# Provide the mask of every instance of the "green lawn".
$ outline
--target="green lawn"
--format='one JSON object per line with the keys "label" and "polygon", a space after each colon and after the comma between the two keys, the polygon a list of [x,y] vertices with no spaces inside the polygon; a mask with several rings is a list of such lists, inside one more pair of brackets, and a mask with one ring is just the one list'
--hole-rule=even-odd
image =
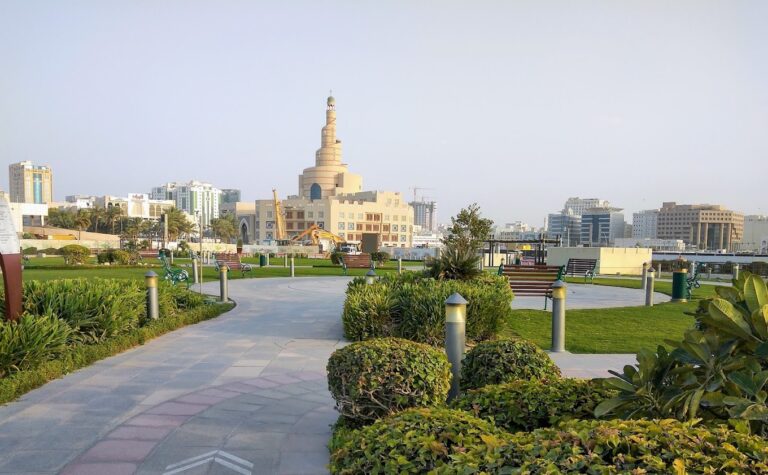
{"label": "green lawn", "polygon": [[[683,312],[693,312],[696,308],[698,299],[714,296],[714,286],[702,285],[700,289],[695,289],[693,299],[687,303],[662,303],[649,308],[643,306],[605,309],[590,309],[568,310],[566,316],[566,349],[574,353],[635,353],[642,348],[654,349],[666,340],[681,340],[684,331],[692,327],[694,319]],[[538,310],[521,310],[513,311],[503,330],[502,335],[507,336],[518,335],[530,340],[546,350],[551,346],[551,312]],[[597,278],[594,285],[603,285],[634,288],[640,288],[640,281],[628,279],[601,279]],[[671,282],[659,282],[656,287],[656,291],[671,294]]]}
{"label": "green lawn", "polygon": [[[81,266],[64,266],[63,258],[48,258],[36,259],[32,258],[25,266],[23,277],[28,280],[50,280],[68,278],[102,278],[143,279],[145,274],[151,270],[155,272],[162,277],[165,273],[160,265],[150,261],[152,265],[129,267],[96,266],[94,259],[93,265]],[[340,266],[331,266],[330,260],[308,259],[300,265],[296,264],[295,273],[296,277],[319,276],[342,276],[343,272]],[[245,278],[290,277],[290,269],[282,266],[283,260],[271,259],[271,266],[265,267],[259,267],[255,265],[252,272],[246,274]],[[205,282],[219,279],[218,273],[213,267],[206,266],[202,275]],[[376,269],[377,274],[391,273],[396,271],[396,263],[392,262]],[[187,269],[191,275],[191,259],[175,259],[173,264]],[[350,269],[349,276],[364,276],[369,269]],[[229,280],[244,278],[240,271],[234,270],[229,273]],[[320,267],[306,267],[313,263]]]}

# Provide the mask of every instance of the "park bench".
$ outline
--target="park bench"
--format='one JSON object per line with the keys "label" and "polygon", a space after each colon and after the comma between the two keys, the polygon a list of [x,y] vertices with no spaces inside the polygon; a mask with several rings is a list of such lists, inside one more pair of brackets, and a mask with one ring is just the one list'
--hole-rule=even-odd
{"label": "park bench", "polygon": [[139,258],[141,261],[145,260],[158,259],[159,257],[159,251],[157,250],[140,250],[138,251],[137,251]]}
{"label": "park bench", "polygon": [[189,274],[186,270],[172,267],[168,259],[162,253],[159,257],[163,265],[164,273],[163,279],[170,281],[174,285],[181,282],[186,282],[188,288],[190,284],[189,278]]}
{"label": "park bench", "polygon": [[499,266],[498,275],[502,275],[506,277],[515,296],[544,296],[544,308],[546,311],[547,305],[547,300],[552,298],[552,283],[563,278],[564,266],[558,266],[536,265],[531,266],[513,265],[505,265],[503,264]]}
{"label": "park bench", "polygon": [[353,268],[373,268],[373,266],[370,254],[365,253],[361,254],[348,254],[341,256],[341,264],[344,271],[344,275],[347,275],[348,269]]}
{"label": "park bench", "polygon": [[215,270],[219,272],[221,266],[226,265],[231,270],[239,270],[244,278],[246,272],[252,272],[252,267],[250,264],[241,262],[240,255],[234,253],[216,253],[214,261]]}
{"label": "park bench", "polygon": [[584,282],[586,283],[588,278],[592,282],[595,275],[595,271],[597,263],[597,259],[569,258],[568,262],[565,269],[565,275],[576,276],[584,276]]}

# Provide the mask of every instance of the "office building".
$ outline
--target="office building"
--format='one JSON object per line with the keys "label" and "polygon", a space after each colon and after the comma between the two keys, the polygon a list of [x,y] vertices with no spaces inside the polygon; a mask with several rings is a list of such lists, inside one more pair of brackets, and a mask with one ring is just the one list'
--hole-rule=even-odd
{"label": "office building", "polygon": [[41,204],[53,202],[53,176],[51,168],[47,166],[39,166],[33,165],[31,161],[23,161],[9,165],[9,193],[11,202]]}
{"label": "office building", "polygon": [[548,237],[553,239],[559,237],[561,238],[562,245],[566,247],[574,247],[580,245],[581,221],[581,215],[570,214],[564,213],[557,213],[549,214],[547,218],[547,233]]}
{"label": "office building", "polygon": [[566,200],[563,209],[563,213],[568,213],[568,209],[572,215],[581,216],[588,210],[594,208],[603,208],[610,207],[610,203],[606,200],[595,198],[590,198],[584,199],[577,197],[571,197]]}
{"label": "office building", "polygon": [[434,201],[425,201],[413,201],[408,204],[414,209],[414,225],[421,226],[422,230],[432,231],[436,231],[437,227],[436,204]]}
{"label": "office building", "polygon": [[210,184],[193,180],[185,183],[172,182],[153,188],[150,194],[150,198],[156,200],[170,200],[174,202],[176,208],[194,217],[196,222],[201,218],[204,227],[210,225],[211,220],[219,217],[220,205],[222,191]]}
{"label": "office building", "polygon": [[159,200],[151,199],[148,194],[138,193],[132,193],[125,197],[120,197],[107,195],[96,198],[95,203],[96,206],[106,209],[113,207],[119,207],[122,211],[122,215],[131,218],[137,218],[159,220],[165,212],[171,208],[175,207],[175,202],[171,200]]}
{"label": "office building", "polygon": [[631,237],[639,239],[655,239],[657,236],[659,209],[651,209],[633,213],[632,230]]}
{"label": "office building", "polygon": [[625,229],[625,223],[624,216],[620,208],[608,207],[586,209],[581,216],[580,231],[580,244],[584,246],[594,247],[609,246],[613,245],[615,239],[624,237]]}
{"label": "office building", "polygon": [[241,201],[241,190],[237,189],[222,189],[221,192],[220,205],[232,203],[237,203]]}
{"label": "office building", "polygon": [[768,253],[768,216],[756,215],[749,215],[744,217],[744,231],[742,240],[737,250],[748,252]]}
{"label": "office building", "polygon": [[725,208],[720,205],[701,204],[693,205],[679,205],[674,202],[664,202],[659,212],[657,237],[661,239],[679,239],[701,250],[730,250],[735,247],[734,244],[742,241],[744,229],[744,218],[742,214]]}

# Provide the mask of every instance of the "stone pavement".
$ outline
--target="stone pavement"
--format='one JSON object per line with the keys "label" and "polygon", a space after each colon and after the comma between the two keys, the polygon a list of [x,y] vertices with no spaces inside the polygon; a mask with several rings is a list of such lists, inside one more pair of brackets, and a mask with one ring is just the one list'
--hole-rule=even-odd
{"label": "stone pavement", "polygon": [[[234,310],[218,318],[172,332],[141,346],[49,383],[0,409],[0,473],[48,475],[57,473],[113,475],[130,474],[306,474],[325,473],[328,454],[326,446],[336,414],[326,384],[325,365],[330,353],[343,345],[340,315],[348,277],[249,279],[230,281],[230,296],[239,303]],[[633,355],[580,355],[560,354],[552,356],[567,376],[606,376],[605,368],[620,368]],[[206,284],[205,291],[216,292],[217,282]]]}
{"label": "stone pavement", "polygon": [[[576,284],[568,283],[567,287],[566,308],[578,309],[593,308],[607,308],[637,306],[644,305],[645,301],[645,291],[640,289],[584,284]],[[536,297],[527,296],[523,297],[514,297],[512,309],[531,309],[544,310],[544,297]],[[654,303],[668,302],[671,298],[664,293],[654,292]],[[547,308],[551,310],[551,300],[547,304]]]}

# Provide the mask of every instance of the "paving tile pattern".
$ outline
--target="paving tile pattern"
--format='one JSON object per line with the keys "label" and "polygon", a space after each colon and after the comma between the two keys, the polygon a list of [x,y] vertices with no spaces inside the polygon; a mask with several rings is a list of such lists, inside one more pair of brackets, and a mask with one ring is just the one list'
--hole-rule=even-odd
{"label": "paving tile pattern", "polygon": [[[238,304],[234,310],[218,318],[172,332],[138,347],[49,383],[0,408],[0,474],[47,475],[198,474],[314,474],[327,473],[328,454],[326,446],[336,416],[325,378],[325,366],[330,353],[344,345],[340,317],[347,278],[249,279],[230,282],[230,295]],[[552,356],[565,374],[584,377],[605,376],[607,368],[619,368],[634,358],[630,355],[580,355],[558,354]],[[585,286],[587,294],[596,289],[595,302],[605,302],[604,287]],[[624,307],[637,295],[613,300]],[[218,285],[211,282],[204,290],[215,294]]]}

